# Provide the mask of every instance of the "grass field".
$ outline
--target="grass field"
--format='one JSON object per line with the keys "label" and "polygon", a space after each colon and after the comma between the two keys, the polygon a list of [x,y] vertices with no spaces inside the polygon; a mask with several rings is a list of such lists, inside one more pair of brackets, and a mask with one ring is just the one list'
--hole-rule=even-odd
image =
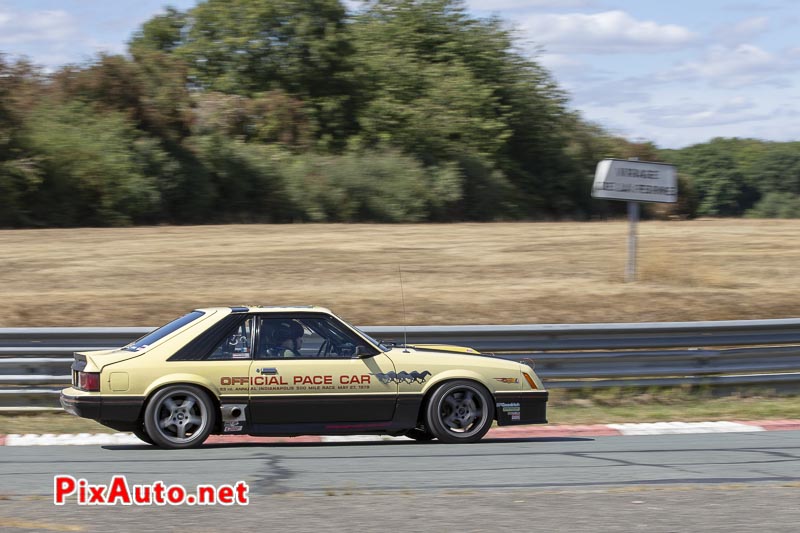
{"label": "grass field", "polygon": [[[800,221],[704,220],[642,223],[639,227],[639,282],[623,283],[628,228],[626,222],[450,224],[436,225],[256,225],[0,231],[0,327],[63,326],[157,326],[197,306],[247,304],[316,304],[326,306],[358,325],[397,325],[403,322],[397,269],[402,267],[408,324],[486,324],[672,321],[800,317]],[[654,397],[610,393],[585,397],[553,396],[550,420],[555,423],[585,423],[716,419],[798,418],[800,397],[735,398],[677,397],[671,391]],[[103,431],[103,425],[62,414],[13,417],[0,416],[0,432]]]}
{"label": "grass field", "polygon": [[329,307],[356,325],[402,324],[398,267],[403,269],[408,324],[482,324],[669,321],[800,317],[800,221],[742,220],[643,222],[639,227],[639,282],[623,283],[627,230],[626,222],[449,224],[435,225],[254,225],[0,231],[0,326],[156,326],[199,306],[244,304],[316,304]]}

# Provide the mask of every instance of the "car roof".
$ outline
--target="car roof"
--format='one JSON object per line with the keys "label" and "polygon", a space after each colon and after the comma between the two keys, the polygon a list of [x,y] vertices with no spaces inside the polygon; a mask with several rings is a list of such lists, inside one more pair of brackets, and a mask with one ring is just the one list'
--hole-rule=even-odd
{"label": "car roof", "polygon": [[323,307],[311,305],[283,306],[261,306],[243,305],[241,306],[217,307],[198,309],[202,311],[211,311],[222,310],[230,312],[243,313],[255,313],[266,314],[273,313],[278,314],[312,312],[332,314],[330,310]]}

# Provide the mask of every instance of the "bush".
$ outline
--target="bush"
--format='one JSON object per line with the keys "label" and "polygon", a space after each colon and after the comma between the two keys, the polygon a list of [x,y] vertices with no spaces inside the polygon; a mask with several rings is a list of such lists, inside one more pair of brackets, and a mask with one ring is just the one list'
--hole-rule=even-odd
{"label": "bush", "polygon": [[28,201],[34,219],[40,224],[66,226],[78,225],[117,226],[150,221],[159,211],[161,198],[156,177],[147,172],[150,160],[163,159],[164,155],[156,143],[152,143],[131,124],[123,114],[116,112],[95,113],[90,106],[78,103],[61,106],[43,105],[33,112],[28,126],[27,137],[31,150],[37,157],[41,170],[42,182]]}
{"label": "bush", "polygon": [[792,218],[800,218],[800,195],[785,193],[772,192],[766,194],[753,208],[747,211],[746,216],[750,218],[781,218],[785,219]]}
{"label": "bush", "polygon": [[327,221],[336,222],[343,221],[415,222],[427,219],[432,210],[443,208],[461,198],[461,184],[459,175],[452,166],[442,167],[424,167],[415,159],[393,150],[383,150],[371,152],[351,153],[341,156],[324,156],[308,154],[292,158],[284,168],[288,195],[296,209],[300,219],[318,222]]}
{"label": "bush", "polygon": [[276,148],[255,144],[249,144],[220,135],[211,135],[196,138],[191,145],[203,169],[208,175],[210,194],[212,201],[206,214],[206,221],[249,222],[282,222],[291,219],[295,210],[285,191],[284,179],[281,173],[280,159],[286,155]]}

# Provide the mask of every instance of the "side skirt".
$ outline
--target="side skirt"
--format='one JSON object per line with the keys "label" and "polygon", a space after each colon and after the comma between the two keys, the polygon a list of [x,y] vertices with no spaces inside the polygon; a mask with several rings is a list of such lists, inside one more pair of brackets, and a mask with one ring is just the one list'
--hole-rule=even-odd
{"label": "side skirt", "polygon": [[[238,424],[223,424],[220,428],[220,434],[247,434],[255,436],[287,436],[310,435],[346,435],[369,434],[402,434],[414,428],[418,425],[419,414],[423,396],[419,394],[407,394],[398,396],[393,418],[386,421],[347,421],[287,423],[280,423],[258,424],[250,422],[251,413],[249,406],[245,411],[245,415],[240,419]],[[223,401],[223,412],[227,402]]]}

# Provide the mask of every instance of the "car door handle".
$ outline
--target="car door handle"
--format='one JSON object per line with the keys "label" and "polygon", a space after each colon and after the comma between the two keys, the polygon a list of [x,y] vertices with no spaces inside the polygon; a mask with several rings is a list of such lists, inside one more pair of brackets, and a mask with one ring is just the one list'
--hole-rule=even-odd
{"label": "car door handle", "polygon": [[278,372],[276,368],[259,368],[261,369],[256,369],[256,373],[258,373],[264,375],[273,375],[278,374]]}

